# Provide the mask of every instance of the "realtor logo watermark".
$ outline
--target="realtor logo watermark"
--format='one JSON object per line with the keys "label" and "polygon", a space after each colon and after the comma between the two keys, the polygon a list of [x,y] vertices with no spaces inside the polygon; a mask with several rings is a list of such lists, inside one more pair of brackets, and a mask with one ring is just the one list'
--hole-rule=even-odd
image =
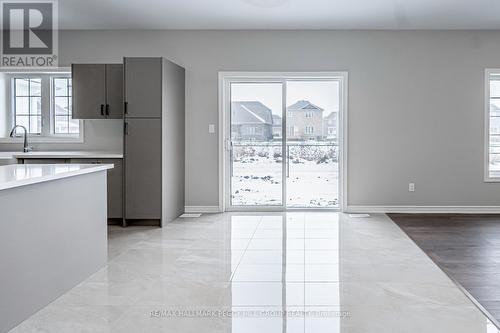
{"label": "realtor logo watermark", "polygon": [[33,0],[29,1],[13,0],[2,0],[1,7],[2,31],[1,68],[30,69],[36,68],[57,67],[58,63],[58,28],[57,30],[58,5],[57,0]]}

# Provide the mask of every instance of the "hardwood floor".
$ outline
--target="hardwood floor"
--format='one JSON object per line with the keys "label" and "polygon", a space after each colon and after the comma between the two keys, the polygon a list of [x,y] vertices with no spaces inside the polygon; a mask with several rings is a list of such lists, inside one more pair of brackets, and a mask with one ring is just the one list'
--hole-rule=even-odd
{"label": "hardwood floor", "polygon": [[500,323],[500,215],[461,215],[439,214],[388,214],[391,219],[446,273],[466,290],[496,321]]}

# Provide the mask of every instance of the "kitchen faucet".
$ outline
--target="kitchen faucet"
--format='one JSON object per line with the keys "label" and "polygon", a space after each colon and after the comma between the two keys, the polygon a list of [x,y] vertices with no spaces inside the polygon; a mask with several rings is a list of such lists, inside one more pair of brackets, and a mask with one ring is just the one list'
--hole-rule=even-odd
{"label": "kitchen faucet", "polygon": [[23,152],[27,153],[28,152],[31,150],[32,150],[32,148],[28,146],[28,133],[26,127],[25,127],[21,125],[15,125],[11,131],[10,136],[12,138],[14,138],[16,128],[22,128],[24,131],[24,139]]}

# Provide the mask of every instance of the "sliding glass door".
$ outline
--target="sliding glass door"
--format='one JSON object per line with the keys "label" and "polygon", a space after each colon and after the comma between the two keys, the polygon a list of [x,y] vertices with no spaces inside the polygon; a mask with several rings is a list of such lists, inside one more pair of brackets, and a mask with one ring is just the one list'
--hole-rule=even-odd
{"label": "sliding glass door", "polygon": [[279,82],[249,82],[245,83],[230,83],[230,148],[229,152],[230,162],[230,206],[270,206],[279,207],[283,206],[283,153],[282,134],[277,132],[281,127],[283,104],[283,84]]}
{"label": "sliding glass door", "polygon": [[340,156],[341,130],[339,125],[343,102],[343,84],[342,77],[254,77],[250,75],[223,80],[225,125],[224,135],[225,143],[225,208],[235,210],[305,208],[320,208],[335,209],[339,208],[340,184]]}
{"label": "sliding glass door", "polygon": [[338,140],[338,118],[340,104],[339,81],[311,80],[286,81],[287,111],[287,156],[286,189],[287,207],[304,208],[338,208],[339,197]]}

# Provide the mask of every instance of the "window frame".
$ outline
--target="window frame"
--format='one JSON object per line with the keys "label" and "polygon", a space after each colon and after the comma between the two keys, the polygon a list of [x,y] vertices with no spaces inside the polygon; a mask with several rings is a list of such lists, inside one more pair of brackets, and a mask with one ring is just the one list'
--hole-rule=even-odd
{"label": "window frame", "polygon": [[[59,74],[55,75],[50,75],[49,79],[50,81],[50,136],[67,136],[74,137],[79,136],[82,128],[82,120],[79,121],[79,134],[69,133],[56,133],[56,112],[55,108],[56,104],[56,97],[63,97],[67,99],[68,105],[72,105],[71,101],[72,97],[72,93],[68,88],[68,92],[66,96],[56,96],[55,91],[55,80],[62,79],[66,80],[71,79],[71,74]],[[68,126],[69,128],[71,118],[73,111],[71,107],[71,113],[67,116],[63,116],[68,118]],[[67,83],[67,89],[69,86]]]}
{"label": "window frame", "polygon": [[[43,89],[43,78],[39,75],[32,75],[28,76],[22,75],[10,77],[11,85],[10,83],[11,104],[10,102],[11,108],[10,114],[11,122],[11,129],[16,125],[17,111],[17,98],[28,98],[28,114],[22,114],[18,116],[24,117],[28,116],[28,126],[27,130],[29,131],[31,127],[31,117],[40,117],[40,133],[29,133],[30,136],[34,136],[38,137],[43,135],[43,121],[44,117],[43,102],[44,104],[43,98],[44,94]],[[17,95],[16,80],[24,80],[28,81],[28,96]],[[32,99],[37,97],[41,98],[40,99],[40,114],[39,116],[31,114],[31,107]],[[31,95],[31,81],[39,78],[40,82],[40,96]]]}
{"label": "window frame", "polygon": [[[230,118],[230,108],[231,84],[235,82],[276,82],[277,79],[282,82],[288,80],[326,80],[339,82],[339,90],[340,106],[338,112],[338,137],[335,143],[339,146],[337,153],[339,164],[338,168],[339,172],[338,184],[339,190],[339,207],[333,210],[344,212],[349,209],[348,202],[348,185],[346,180],[348,179],[348,117],[348,91],[349,83],[347,71],[335,72],[330,72],[326,71],[320,72],[218,72],[219,114],[219,172],[219,211],[223,212],[233,210],[228,197],[228,176],[231,170],[229,160],[230,150],[230,146],[228,146],[227,135],[231,133]],[[288,131],[288,125],[294,122],[284,117],[282,124],[282,130]],[[286,105],[282,105],[283,111],[287,110]],[[289,208],[283,207],[284,210],[293,210],[293,208]],[[283,132],[283,141],[285,138],[285,132]]]}
{"label": "window frame", "polygon": [[490,176],[490,112],[490,102],[491,98],[490,93],[490,77],[493,75],[500,75],[500,68],[486,68],[485,71],[484,88],[485,92],[484,107],[484,167],[484,182],[500,182],[500,173],[498,177],[494,177]]}
{"label": "window frame", "polygon": [[[15,95],[14,78],[42,78],[41,91],[42,108],[41,113],[42,118],[41,122],[41,134],[28,134],[30,142],[37,143],[84,143],[84,121],[79,120],[79,134],[55,134],[55,128],[54,108],[53,104],[54,100],[53,91],[53,78],[71,77],[70,69],[51,72],[14,72],[4,73],[5,77],[6,100],[7,110],[7,126],[11,125],[6,130],[8,134],[15,123]],[[0,137],[0,143],[9,143],[16,144],[23,141],[22,136],[17,136],[13,138],[5,137]]]}

